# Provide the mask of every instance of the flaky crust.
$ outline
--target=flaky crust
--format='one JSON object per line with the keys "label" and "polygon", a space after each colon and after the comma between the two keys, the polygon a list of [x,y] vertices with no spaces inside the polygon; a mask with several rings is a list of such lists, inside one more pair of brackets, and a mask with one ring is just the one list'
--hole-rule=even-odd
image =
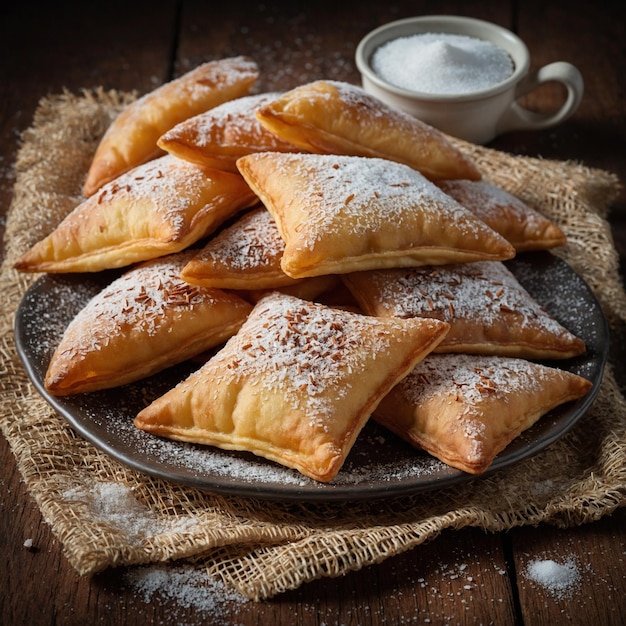
{"label": "flaky crust", "polygon": [[564,233],[557,225],[518,198],[499,187],[485,180],[478,181],[460,180],[438,181],[439,187],[510,242],[518,252],[547,249],[565,245],[567,241]]}
{"label": "flaky crust", "polygon": [[83,190],[85,197],[92,195],[104,184],[111,181],[132,168],[162,154],[156,142],[165,132],[184,120],[224,102],[247,94],[259,75],[258,68],[254,60],[241,56],[206,63],[163,85],[132,103],[121,112],[108,128],[97,149],[89,169]]}
{"label": "flaky crust", "polygon": [[379,270],[344,275],[342,279],[366,313],[377,316],[420,317],[432,317],[451,323],[450,331],[436,350],[442,352],[502,355],[535,359],[566,359],[585,353],[585,343],[565,328],[542,308],[522,286],[511,272],[501,262],[476,262],[432,267]]}
{"label": "flaky crust", "polygon": [[161,136],[158,141],[158,146],[169,153],[197,164],[237,172],[236,161],[239,157],[252,153],[267,151],[295,152],[299,149],[275,135],[265,128],[254,115],[259,108],[279,95],[275,93],[263,93],[246,96],[229,101],[181,122]]}
{"label": "flaky crust", "polygon": [[269,289],[296,285],[303,279],[294,279],[284,273],[281,267],[281,261],[285,246],[275,221],[271,215],[262,205],[239,217],[235,223],[221,231],[200,249],[182,270],[182,278],[193,284],[228,289]]}
{"label": "flaky crust", "polygon": [[550,410],[564,403],[584,396],[591,389],[591,382],[575,374],[524,360],[499,357],[430,354],[381,401],[374,414],[376,420],[412,444],[422,448],[448,465],[472,474],[478,474],[487,470],[499,452]]}
{"label": "flaky crust", "polygon": [[180,251],[205,236],[238,211],[257,202],[256,198],[240,175],[203,168],[168,155],[166,155],[136,168],[107,184],[96,194],[85,200],[64,219],[55,230],[25,253],[14,266],[21,271],[38,272],[90,272],[120,267]]}
{"label": "flaky crust", "polygon": [[225,341],[239,329],[252,308],[246,301],[236,295],[215,289],[205,289],[187,284],[180,277],[180,270],[192,255],[188,251],[145,263],[127,272],[107,286],[88,303],[70,323],[53,355],[45,377],[46,390],[55,395],[66,395],[116,387],[148,376],[199,354]]}
{"label": "flaky crust", "polygon": [[307,151],[325,154],[341,154],[385,158],[409,165],[431,180],[453,178],[479,180],[481,175],[477,167],[438,130],[403,112],[387,105],[358,87],[345,82],[321,80],[297,87],[257,110],[257,117],[264,126],[283,139]]}
{"label": "flaky crust", "polygon": [[513,257],[516,251],[509,243],[415,170],[403,164],[383,159],[351,156],[305,154],[260,153],[240,158],[236,164],[247,182],[275,219],[285,244],[281,265],[284,272],[294,278],[386,267],[400,267],[491,259],[500,260]]}

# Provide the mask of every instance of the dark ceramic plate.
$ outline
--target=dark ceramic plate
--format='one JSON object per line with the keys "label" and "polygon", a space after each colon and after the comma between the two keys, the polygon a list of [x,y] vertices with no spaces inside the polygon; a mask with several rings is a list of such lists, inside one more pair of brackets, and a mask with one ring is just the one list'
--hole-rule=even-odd
{"label": "dark ceramic plate", "polygon": [[[364,428],[337,478],[329,484],[316,483],[294,471],[249,454],[223,451],[215,448],[165,440],[136,429],[132,422],[138,411],[192,371],[197,365],[193,363],[181,365],[145,380],[116,389],[64,397],[53,397],[44,390],[43,381],[50,357],[68,323],[92,295],[104,287],[116,275],[104,273],[96,275],[46,275],[37,280],[24,296],[16,315],[15,334],[19,354],[37,390],[81,435],[119,461],[147,474],[208,491],[230,495],[298,501],[334,500],[339,501],[395,496],[459,484],[477,478],[445,465],[427,454],[416,450],[372,422]],[[593,382],[593,388],[584,398],[561,406],[547,414],[501,453],[484,476],[537,453],[563,435],[586,412],[598,392],[608,352],[608,327],[599,303],[584,281],[563,261],[547,252],[522,254],[506,264],[529,292],[562,324],[584,340],[588,348],[583,356],[564,362],[550,363],[584,376]]]}

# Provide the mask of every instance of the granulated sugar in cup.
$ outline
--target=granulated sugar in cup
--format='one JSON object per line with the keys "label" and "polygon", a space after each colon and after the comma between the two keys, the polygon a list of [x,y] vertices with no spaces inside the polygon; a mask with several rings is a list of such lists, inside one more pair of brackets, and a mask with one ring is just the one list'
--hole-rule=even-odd
{"label": "granulated sugar in cup", "polygon": [[[358,45],[355,56],[364,89],[384,101],[451,135],[479,144],[487,143],[498,135],[515,130],[544,129],[566,120],[579,106],[584,91],[583,80],[577,68],[567,62],[554,62],[529,74],[530,58],[529,51],[521,39],[506,29],[492,23],[472,18],[440,15],[404,19],[379,27],[367,35]],[[557,111],[549,113],[534,113],[522,107],[517,100],[548,81],[558,81],[566,87],[567,99]]]}

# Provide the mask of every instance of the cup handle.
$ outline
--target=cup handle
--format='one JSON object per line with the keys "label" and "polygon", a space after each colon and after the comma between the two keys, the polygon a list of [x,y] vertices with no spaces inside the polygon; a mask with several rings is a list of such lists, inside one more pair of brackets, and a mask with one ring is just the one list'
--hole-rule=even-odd
{"label": "cup handle", "polygon": [[[584,90],[584,84],[582,76],[579,70],[571,64],[566,62],[554,62],[541,68],[535,73],[530,75],[518,85],[515,94],[515,99],[511,105],[498,122],[496,130],[497,134],[518,130],[533,130],[544,129],[555,125],[563,121],[573,114],[580,104]],[[556,81],[564,84],[567,90],[567,97],[560,109],[552,113],[536,113],[522,107],[516,100],[531,92],[542,84],[551,81]]]}

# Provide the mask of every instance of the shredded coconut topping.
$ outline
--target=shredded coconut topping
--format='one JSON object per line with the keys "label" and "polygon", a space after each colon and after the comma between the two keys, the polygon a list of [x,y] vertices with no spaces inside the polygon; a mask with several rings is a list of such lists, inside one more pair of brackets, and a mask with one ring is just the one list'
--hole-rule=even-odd
{"label": "shredded coconut topping", "polygon": [[[131,205],[149,199],[156,214],[178,231],[185,227],[187,212],[197,206],[209,181],[205,172],[201,168],[170,155],[165,155],[136,168],[103,186],[95,197],[97,204],[105,203],[117,198],[125,196]],[[184,186],[180,183],[184,180]]]}
{"label": "shredded coconut topping", "polygon": [[405,394],[414,403],[418,404],[429,398],[443,394],[453,394],[469,406],[468,412],[475,411],[484,397],[494,395],[504,398],[518,390],[530,390],[540,388],[544,367],[526,360],[508,357],[456,354],[435,354],[431,353],[415,367],[411,374],[400,383]]}
{"label": "shredded coconut topping", "polygon": [[[348,391],[345,375],[361,371],[364,365],[363,358],[376,358],[377,354],[387,352],[394,340],[390,333],[381,327],[380,320],[335,309],[274,293],[260,301],[238,334],[229,340],[226,349],[214,357],[211,362],[216,371],[227,370],[244,375],[263,375],[263,384],[273,389],[282,389],[286,396],[292,395],[295,408],[301,405],[303,393],[308,406],[317,412],[325,414],[333,413],[336,400]],[[366,326],[373,329],[367,351],[363,350],[360,339]]]}
{"label": "shredded coconut topping", "polygon": [[171,255],[137,267],[123,274],[90,300],[69,324],[66,334],[73,333],[72,346],[73,356],[77,358],[105,347],[113,336],[119,335],[119,329],[131,327],[148,335],[155,335],[163,325],[172,323],[164,315],[166,310],[185,310],[203,302],[208,302],[213,296],[210,289],[190,285],[180,278],[180,271],[192,256],[192,251],[175,255]]}
{"label": "shredded coconut topping", "polygon": [[223,265],[241,270],[271,267],[279,260],[283,253],[285,246],[275,221],[266,209],[260,208],[243,216],[232,226],[226,229],[213,238],[198,255],[195,260],[210,265]]}
{"label": "shredded coconut topping", "polygon": [[399,384],[399,388],[411,405],[420,406],[436,398],[449,398],[459,407],[464,407],[459,416],[457,428],[462,430],[468,442],[472,444],[469,456],[478,459],[481,455],[483,441],[487,427],[481,418],[483,401],[487,398],[496,397],[506,402],[519,391],[527,393],[540,388],[547,368],[522,359],[456,354],[435,354],[431,353]]}
{"label": "shredded coconut topping", "polygon": [[486,326],[501,320],[503,312],[516,312],[521,328],[527,325],[538,326],[558,335],[570,334],[567,330],[546,312],[521,285],[502,262],[489,261],[446,265],[447,266],[412,268],[407,270],[377,271],[371,273],[372,286],[380,303],[396,317],[410,317],[431,316],[436,312],[438,317],[448,322],[458,319],[480,320]]}

